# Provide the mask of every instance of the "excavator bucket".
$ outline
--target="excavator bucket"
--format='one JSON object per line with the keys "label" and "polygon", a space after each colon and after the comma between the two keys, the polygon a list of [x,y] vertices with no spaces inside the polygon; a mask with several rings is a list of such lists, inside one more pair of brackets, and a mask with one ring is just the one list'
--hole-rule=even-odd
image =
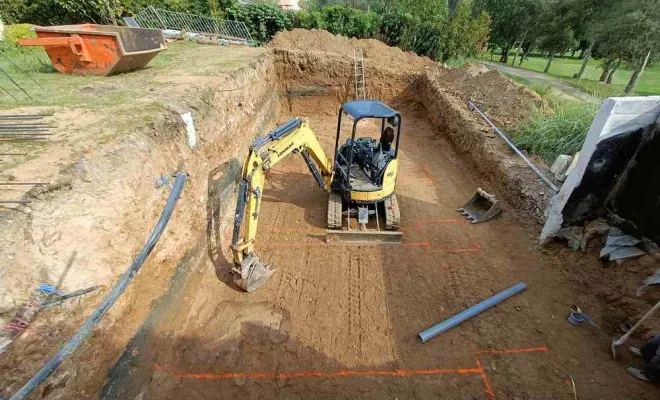
{"label": "excavator bucket", "polygon": [[233,271],[235,275],[233,279],[235,284],[248,292],[253,292],[263,285],[266,280],[276,271],[262,261],[261,261],[255,252],[252,252],[244,258],[241,264],[240,269],[235,267]]}
{"label": "excavator bucket", "polygon": [[498,217],[501,215],[502,211],[501,205],[494,195],[489,194],[480,188],[478,188],[470,200],[461,208],[456,210],[463,215],[474,224],[485,222]]}

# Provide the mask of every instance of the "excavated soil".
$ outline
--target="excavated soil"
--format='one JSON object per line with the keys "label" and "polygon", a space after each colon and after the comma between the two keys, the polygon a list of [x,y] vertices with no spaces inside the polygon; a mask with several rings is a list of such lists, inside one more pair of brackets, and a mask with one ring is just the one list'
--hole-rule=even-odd
{"label": "excavated soil", "polygon": [[[306,117],[331,155],[339,105],[353,96],[352,63],[350,57],[302,50],[284,50],[280,34],[277,47],[220,82],[181,78],[181,85],[193,85],[201,96],[188,98],[173,109],[192,109],[202,142],[196,150],[188,149],[183,127],[171,112],[145,135],[131,134],[125,141],[108,143],[101,154],[88,154],[77,169],[96,172],[97,185],[111,185],[123,172],[134,171],[113,186],[113,197],[91,196],[87,204],[100,202],[104,207],[75,205],[93,228],[116,203],[110,230],[87,230],[92,251],[109,258],[115,253],[95,243],[130,240],[130,248],[121,250],[121,262],[127,265],[157,217],[168,191],[151,187],[152,177],[177,169],[189,172],[191,177],[166,233],[128,291],[83,347],[36,393],[35,398],[60,399],[271,398],[574,399],[569,376],[575,380],[579,399],[658,399],[658,389],[628,376],[624,371],[629,355],[614,363],[609,353],[613,325],[626,318],[637,319],[649,297],[629,306],[615,294],[632,291],[632,277],[623,284],[608,282],[623,277],[621,266],[604,270],[594,257],[577,255],[557,244],[544,249],[537,245],[538,231],[530,221],[538,210],[519,189],[529,175],[465,106],[470,79],[448,79],[440,69],[379,68],[379,57],[366,57],[368,91],[403,113],[397,193],[402,213],[402,247],[332,246],[324,244],[327,194],[319,189],[301,158],[290,157],[270,171],[264,193],[256,251],[278,270],[259,291],[246,295],[231,283],[230,231],[235,199],[233,191],[241,161],[252,139],[293,116]],[[101,300],[101,292],[72,307],[45,311],[0,359],[2,396],[10,396],[49,358]],[[418,332],[519,281],[527,282],[528,290],[424,344],[417,342]],[[469,224],[454,211],[480,186],[501,196],[505,211],[501,218],[479,226]],[[90,189],[90,175],[71,175],[66,191],[39,200],[50,207],[35,207],[30,224],[44,224],[52,203],[76,213],[64,200],[74,194],[83,198]],[[579,304],[604,328],[572,327],[565,321],[571,304]],[[505,91],[513,106],[522,108],[528,95],[515,85]],[[482,97],[493,115],[506,120],[506,108]],[[360,124],[361,135],[377,135],[375,123]],[[635,276],[653,268],[639,260]],[[494,75],[478,73],[474,78],[500,82]],[[117,172],[104,177],[105,167]],[[607,303],[608,290],[616,292]]]}
{"label": "excavated soil", "polygon": [[411,52],[405,52],[398,48],[388,46],[382,42],[374,39],[356,39],[333,34],[324,30],[316,30],[294,29],[286,32],[280,32],[266,45],[271,48],[294,50],[335,54],[353,59],[355,54],[353,49],[362,49],[364,58],[373,60],[379,68],[396,69],[405,68],[407,73],[413,70],[433,67],[435,63],[427,57],[420,57]]}

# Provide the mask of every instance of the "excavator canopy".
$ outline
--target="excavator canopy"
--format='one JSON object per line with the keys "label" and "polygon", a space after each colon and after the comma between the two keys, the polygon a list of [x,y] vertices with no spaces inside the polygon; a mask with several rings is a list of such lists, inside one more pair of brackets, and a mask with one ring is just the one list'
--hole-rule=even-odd
{"label": "excavator canopy", "polygon": [[398,116],[398,112],[392,109],[380,101],[374,100],[359,100],[344,103],[342,106],[343,111],[344,111],[354,119],[357,120],[364,118],[388,118]]}

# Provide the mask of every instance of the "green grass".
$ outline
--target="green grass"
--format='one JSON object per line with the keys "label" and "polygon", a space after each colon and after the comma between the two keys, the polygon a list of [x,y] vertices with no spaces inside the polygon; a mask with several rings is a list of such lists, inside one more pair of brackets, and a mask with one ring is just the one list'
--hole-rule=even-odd
{"label": "green grass", "polygon": [[[260,54],[259,50],[243,48],[222,49],[218,46],[200,45],[190,41],[169,44],[168,49],[157,56],[143,70],[110,76],[87,76],[58,73],[42,48],[24,48],[5,44],[0,48],[0,52],[21,68],[19,70],[0,55],[0,67],[8,73],[34,100],[31,100],[17,87],[0,73],[0,110],[26,106],[45,106],[96,109],[104,109],[119,106],[131,107],[141,100],[166,101],[171,92],[169,79],[175,80],[179,76],[214,76],[234,70],[252,61]],[[12,98],[7,91],[18,100]]]}
{"label": "green grass", "polygon": [[560,154],[573,155],[580,150],[584,142],[586,135],[600,104],[599,98],[587,103],[577,99],[573,100],[559,94],[548,84],[541,84],[510,74],[505,75],[535,91],[545,100],[545,105],[534,110],[529,120],[518,124],[510,132],[516,145],[530,154],[540,156],[550,166]]}
{"label": "green grass", "polygon": [[[562,79],[564,82],[583,89],[588,93],[594,94],[598,97],[605,97],[618,95],[622,94],[632,74],[632,70],[622,67],[617,70],[615,74],[611,86],[597,82],[602,72],[601,61],[592,59],[588,64],[583,79],[579,82],[572,76],[580,71],[582,60],[570,58],[555,57],[552,63],[549,71],[549,75]],[[654,66],[646,69],[643,74],[639,82],[635,93],[639,95],[656,95],[660,94],[660,67]],[[522,68],[539,72],[543,72],[547,63],[547,59],[540,57],[530,57],[520,66]]]}
{"label": "green grass", "polygon": [[552,164],[557,157],[562,154],[573,155],[581,149],[590,126],[600,105],[599,99],[589,102],[575,100],[569,100],[555,95],[552,91],[548,90],[542,96],[546,101],[546,106],[535,109],[529,120],[517,125],[510,131],[517,146],[532,154],[541,156],[548,165]]}
{"label": "green grass", "polygon": [[511,74],[510,73],[502,72],[505,76],[513,80],[526,86],[530,89],[534,91],[542,97],[544,98],[550,95],[553,89],[551,84],[544,84],[532,81],[526,78]]}

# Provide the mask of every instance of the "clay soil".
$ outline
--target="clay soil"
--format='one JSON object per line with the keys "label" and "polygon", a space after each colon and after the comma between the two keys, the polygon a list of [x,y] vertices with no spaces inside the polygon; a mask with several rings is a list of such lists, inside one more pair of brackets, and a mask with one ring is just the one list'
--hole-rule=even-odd
{"label": "clay soil", "polygon": [[[397,248],[362,246],[327,246],[324,241],[327,195],[319,190],[300,158],[287,160],[272,171],[265,193],[257,251],[279,271],[255,294],[237,292],[230,283],[227,261],[198,266],[158,320],[145,326],[111,373],[103,394],[107,398],[222,398],[335,398],[570,399],[574,395],[567,381],[572,375],[582,398],[617,399],[656,399],[658,390],[629,378],[619,365],[609,361],[609,335],[587,327],[573,328],[564,320],[572,303],[586,304],[595,314],[597,305],[564,275],[559,258],[537,248],[535,233],[522,227],[515,212],[507,211],[502,219],[476,226],[467,223],[455,213],[455,207],[471,195],[477,184],[445,139],[437,137],[420,109],[401,103],[407,128],[402,144],[401,174],[397,191],[403,215],[404,244]],[[529,285],[526,292],[423,345],[417,341],[417,332],[521,280]],[[332,146],[336,121],[333,116],[307,115],[327,150]]]}
{"label": "clay soil", "polygon": [[[118,305],[82,348],[32,397],[54,399],[214,399],[218,398],[355,399],[575,399],[569,377],[574,379],[580,399],[658,399],[658,388],[633,379],[623,369],[632,360],[623,350],[620,362],[610,360],[612,326],[626,315],[613,318],[613,308],[627,306],[620,293],[634,290],[634,278],[621,285],[612,282],[624,275],[620,266],[604,270],[594,257],[567,253],[563,246],[538,247],[538,229],[508,196],[503,196],[504,216],[486,224],[470,225],[455,210],[480,187],[507,191],[475,167],[474,154],[462,150],[442,126],[469,126],[473,121],[441,121],[461,113],[446,113],[421,102],[418,69],[411,75],[373,68],[370,90],[404,114],[397,193],[402,215],[403,244],[399,247],[330,245],[324,243],[328,194],[319,189],[301,158],[289,157],[270,171],[264,193],[256,250],[278,270],[258,292],[247,294],[234,287],[231,277],[230,233],[235,198],[228,183],[236,178],[235,170],[253,137],[294,116],[307,117],[328,154],[332,154],[338,105],[352,94],[350,54],[338,61],[326,56],[282,53],[281,47],[236,73],[245,88],[228,92],[226,88],[242,87],[229,79],[199,103],[189,100],[192,110],[209,107],[198,126],[205,143],[194,152],[188,149],[181,131],[167,131],[166,155],[152,153],[160,168],[133,165],[140,191],[152,194],[150,178],[180,162],[192,175],[165,236]],[[49,314],[41,317],[0,360],[5,395],[10,395],[51,357],[100,300],[100,295],[59,324],[48,325]],[[417,341],[418,332],[522,280],[528,290],[424,344]],[[156,218],[167,192],[136,197],[149,204],[149,212],[125,211],[123,232],[136,250]],[[602,325],[602,329],[570,326],[566,320],[571,304],[579,304]],[[506,90],[513,107],[523,108],[527,94],[516,85]],[[376,136],[377,124],[360,123],[360,136]],[[463,107],[464,91],[443,99]],[[267,116],[271,97],[276,95],[277,115]],[[641,300],[627,316],[635,316],[647,307]],[[639,275],[653,266],[635,264]],[[506,112],[491,99],[495,115]],[[131,254],[122,254],[125,265]]]}

